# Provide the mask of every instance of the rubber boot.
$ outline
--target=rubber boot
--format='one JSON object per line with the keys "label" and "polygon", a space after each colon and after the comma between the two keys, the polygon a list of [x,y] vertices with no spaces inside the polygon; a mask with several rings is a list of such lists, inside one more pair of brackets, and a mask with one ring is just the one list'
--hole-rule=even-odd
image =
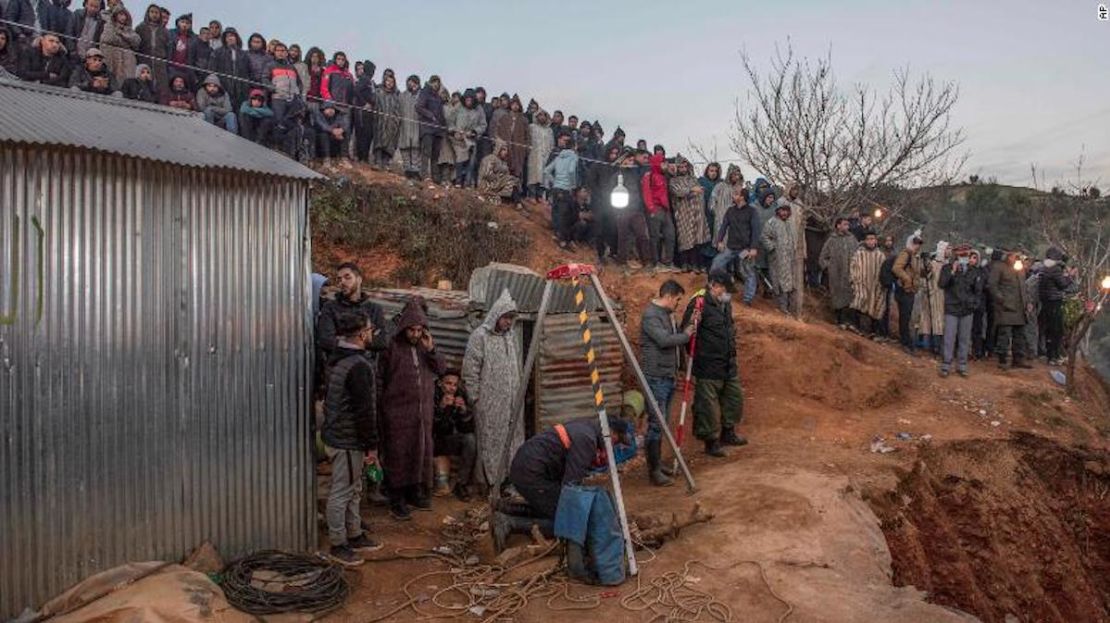
{"label": "rubber boot", "polygon": [[718,439],[712,439],[710,440],[705,440],[705,453],[712,457],[719,458],[723,458],[727,456]]}
{"label": "rubber boot", "polygon": [[491,528],[491,532],[494,542],[495,551],[499,554],[506,549],[509,537],[514,534],[530,535],[533,524],[537,526],[542,534],[547,538],[554,538],[554,521],[550,519],[544,519],[509,515],[502,512],[495,512]]}
{"label": "rubber boot", "polygon": [[661,440],[656,440],[646,442],[645,451],[650,481],[653,486],[662,487],[673,485],[673,480],[663,473],[661,466]]}
{"label": "rubber boot", "polygon": [[728,429],[723,429],[721,435],[720,442],[722,445],[741,446],[747,445],[748,441],[745,437],[737,434],[732,428]]}

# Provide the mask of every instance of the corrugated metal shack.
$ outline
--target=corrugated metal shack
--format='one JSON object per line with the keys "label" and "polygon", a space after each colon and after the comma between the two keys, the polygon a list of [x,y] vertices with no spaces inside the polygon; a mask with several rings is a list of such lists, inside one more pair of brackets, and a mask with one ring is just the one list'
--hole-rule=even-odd
{"label": "corrugated metal shack", "polygon": [[[521,329],[518,333],[522,355],[530,342],[545,282],[542,276],[524,267],[505,264],[491,264],[473,272],[468,291],[427,289],[423,288],[366,290],[367,295],[382,306],[388,322],[392,322],[407,302],[417,295],[423,297],[427,305],[431,332],[450,367],[460,368],[470,333],[481,324],[490,305],[506,287],[518,304]],[[558,284],[546,321],[540,354],[527,401],[528,431],[542,430],[555,423],[575,418],[594,415],[593,398],[574,302],[574,289],[567,284]],[[624,364],[617,335],[591,286],[586,293],[591,311],[591,325],[608,408],[618,410],[621,400],[621,378]]]}
{"label": "corrugated metal shack", "polygon": [[207,539],[229,557],[268,546],[304,550],[316,542],[308,434],[310,316],[308,183],[316,174],[294,162],[204,122],[202,118],[161,107],[0,80],[0,585],[0,620],[37,605],[82,578],[130,560],[177,559]]}
{"label": "corrugated metal shack", "polygon": [[[535,403],[531,430],[542,430],[553,424],[571,419],[595,414],[593,396],[589,380],[589,371],[581,338],[574,300],[574,288],[567,283],[558,283],[556,287],[545,324],[532,391]],[[473,272],[469,286],[470,297],[485,309],[507,288],[517,303],[525,322],[524,343],[529,344],[545,283],[543,277],[526,268],[504,264],[491,264]],[[618,338],[592,286],[587,286],[586,291],[592,331],[607,409],[618,414],[621,401],[621,379],[624,363]]]}

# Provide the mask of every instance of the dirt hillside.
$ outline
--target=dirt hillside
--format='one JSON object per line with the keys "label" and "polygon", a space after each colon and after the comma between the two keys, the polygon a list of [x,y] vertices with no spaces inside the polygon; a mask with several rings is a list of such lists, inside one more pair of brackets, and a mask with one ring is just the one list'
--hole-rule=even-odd
{"label": "dirt hillside", "polygon": [[[717,515],[713,522],[684,530],[680,539],[645,557],[641,583],[690,565],[698,589],[712,593],[732,609],[734,620],[777,621],[790,607],[790,621],[970,621],[1075,621],[1110,621],[1110,390],[1094,376],[1084,371],[1082,400],[1067,400],[1042,364],[1029,371],[1002,372],[989,362],[973,362],[970,379],[939,379],[932,359],[908,357],[893,346],[876,344],[817,320],[805,324],[786,317],[761,300],[754,309],[736,305],[741,376],[745,391],[744,422],[739,428],[752,442],[723,460],[706,459],[689,439],[685,450],[700,489],[691,497],[679,486],[664,490],[650,488],[638,462],[623,470],[629,512],[688,508],[697,500]],[[358,589],[346,608],[327,620],[364,621],[407,600],[400,588],[407,580],[441,567],[429,560],[366,564],[357,574]],[[496,207],[497,227],[521,230],[533,241],[519,261],[540,272],[571,260],[593,262],[592,251],[564,254],[551,241],[548,216],[535,204],[522,214],[510,207]],[[573,586],[572,595],[599,601],[589,612],[553,610],[544,600],[531,601],[515,621],[650,620],[649,614],[622,608],[620,597],[636,589],[634,580],[612,593],[593,587]],[[466,506],[437,498],[435,511],[404,525],[392,522],[381,507],[368,510],[369,522],[388,548],[436,546],[447,515],[460,517]],[[601,280],[626,311],[628,335],[638,342],[638,315],[664,278],[606,270]],[[376,279],[386,283],[405,259],[390,249],[352,249],[317,242],[314,252],[320,269],[346,256],[372,259]],[[477,201],[469,191],[430,189],[381,172],[353,169],[341,173],[357,181],[434,202],[454,193],[459,201]],[[426,597],[443,587],[444,578],[432,576],[418,583]],[[689,293],[703,286],[704,276],[677,275]],[[877,436],[894,452],[871,452]],[[410,609],[389,620],[406,621],[417,618]],[[431,269],[422,285],[433,285],[441,276]]]}

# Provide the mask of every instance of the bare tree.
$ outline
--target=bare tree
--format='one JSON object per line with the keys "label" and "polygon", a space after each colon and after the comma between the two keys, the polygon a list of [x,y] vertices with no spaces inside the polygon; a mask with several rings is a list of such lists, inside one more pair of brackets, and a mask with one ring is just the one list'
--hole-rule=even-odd
{"label": "bare tree", "polygon": [[[1104,282],[1110,272],[1110,200],[1101,197],[1099,192],[1091,192],[1096,182],[1084,178],[1085,153],[1081,151],[1080,155],[1074,164],[1075,176],[1070,182],[1054,186],[1054,192],[1045,197],[1040,207],[1040,226],[1042,238],[1047,245],[1058,248],[1068,256],[1068,266],[1075,271],[1079,284],[1080,309],[1079,314],[1065,336],[1067,343],[1067,394],[1076,397],[1077,383],[1075,371],[1078,360],[1084,353],[1090,331],[1097,317],[1103,310],[1110,296],[1110,290]],[[1032,166],[1034,186],[1039,190],[1044,184],[1043,177],[1038,181],[1036,167]]]}
{"label": "bare tree", "polygon": [[894,189],[949,183],[959,172],[968,157],[960,151],[965,135],[952,125],[951,113],[959,98],[959,88],[954,82],[941,82],[926,74],[914,80],[907,69],[894,70],[893,83],[882,93],[862,83],[842,90],[833,71],[831,54],[814,59],[796,57],[788,40],[784,50],[777,46],[768,72],[762,73],[747,51],[740,54],[750,84],[749,103],[736,102],[735,131],[730,144],[735,152],[777,183],[801,183],[814,217],[827,226],[850,209],[874,210],[873,202],[879,202],[888,212],[884,221],[897,217],[903,208]]}

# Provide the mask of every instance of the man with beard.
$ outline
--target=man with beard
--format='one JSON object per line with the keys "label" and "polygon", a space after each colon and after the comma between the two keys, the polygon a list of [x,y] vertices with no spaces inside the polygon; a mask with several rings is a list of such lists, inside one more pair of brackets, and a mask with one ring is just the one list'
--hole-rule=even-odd
{"label": "man with beard", "polygon": [[707,287],[693,295],[685,311],[682,328],[692,326],[699,299],[703,300],[700,319],[697,326],[697,347],[693,364],[693,374],[696,379],[693,409],[695,437],[703,441],[707,456],[719,458],[727,456],[721,445],[744,446],[748,440],[735,432],[735,427],[743,421],[743,392],[738,376],[736,331],[732,315],[731,293],[736,289],[731,275],[725,272],[710,271]]}
{"label": "man with beard", "polygon": [[373,354],[385,350],[388,342],[387,329],[382,308],[371,300],[363,291],[363,275],[359,267],[351,261],[338,266],[337,273],[339,291],[333,299],[326,301],[320,312],[316,329],[317,346],[320,361],[326,360],[337,347],[336,320],[341,313],[357,311],[366,314],[375,329],[374,338],[367,349]]}
{"label": "man with beard", "polygon": [[399,317],[397,331],[379,361],[381,428],[383,441],[385,481],[389,494],[391,515],[397,522],[411,519],[410,505],[419,510],[431,510],[430,496],[434,475],[434,398],[437,381],[446,369],[443,356],[437,352],[423,308],[424,301],[417,296],[405,306]]}

